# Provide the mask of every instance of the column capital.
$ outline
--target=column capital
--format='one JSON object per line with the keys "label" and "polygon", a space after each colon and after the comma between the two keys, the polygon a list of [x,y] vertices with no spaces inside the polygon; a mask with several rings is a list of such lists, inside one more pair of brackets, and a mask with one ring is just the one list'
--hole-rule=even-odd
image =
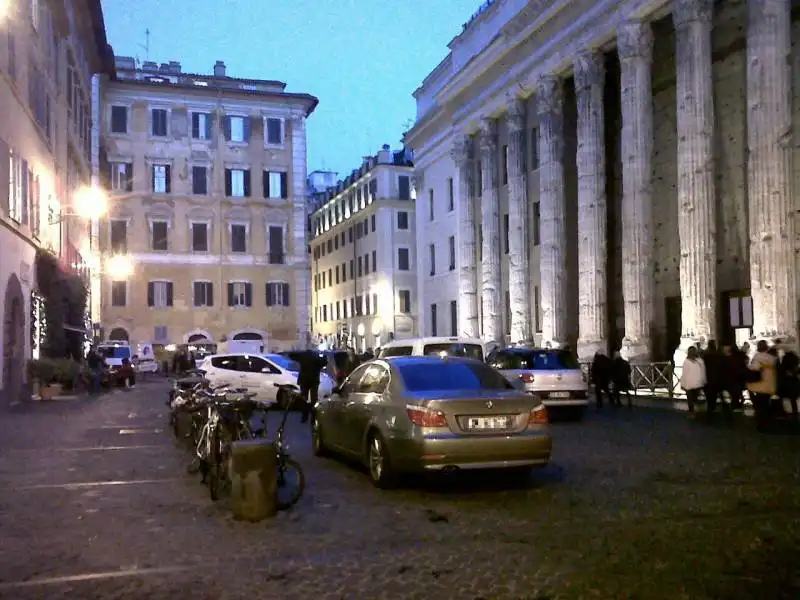
{"label": "column capital", "polygon": [[451,158],[458,167],[468,160],[470,140],[468,136],[459,136],[454,142],[450,152]]}
{"label": "column capital", "polygon": [[539,78],[536,83],[536,89],[537,111],[538,115],[545,116],[555,112],[561,112],[563,108],[563,82],[560,77],[552,75],[544,75]]}
{"label": "column capital", "polygon": [[602,52],[595,50],[586,50],[579,53],[576,57],[574,63],[574,74],[575,86],[578,90],[591,87],[597,85],[603,85],[605,78],[605,58]]}
{"label": "column capital", "polygon": [[524,100],[515,94],[509,92],[506,96],[507,102],[507,111],[505,117],[506,124],[509,133],[522,131],[525,127],[526,123],[526,104]]}
{"label": "column capital", "polygon": [[491,118],[482,118],[479,133],[479,139],[480,149],[482,153],[492,153],[496,152],[497,146],[497,123],[495,119]]}
{"label": "column capital", "polygon": [[640,20],[629,20],[620,24],[617,31],[617,49],[619,58],[621,61],[629,59],[639,58],[650,62],[652,59],[653,43],[654,39],[651,26],[648,21]]}
{"label": "column capital", "polygon": [[673,21],[676,27],[680,27],[693,22],[711,23],[713,16],[713,8],[714,0],[673,0]]}

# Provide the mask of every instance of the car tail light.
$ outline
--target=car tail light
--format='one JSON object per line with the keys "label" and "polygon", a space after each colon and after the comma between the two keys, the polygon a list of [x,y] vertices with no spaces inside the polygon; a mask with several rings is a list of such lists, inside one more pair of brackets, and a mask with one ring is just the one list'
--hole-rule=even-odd
{"label": "car tail light", "polygon": [[544,425],[549,423],[547,408],[543,404],[538,406],[531,411],[529,415],[529,425]]}
{"label": "car tail light", "polygon": [[420,427],[448,427],[445,415],[441,411],[433,410],[422,407],[411,405],[407,405],[406,410],[410,420],[416,425]]}
{"label": "car tail light", "polygon": [[519,379],[524,383],[526,384],[530,384],[534,382],[534,374],[524,373],[519,375]]}

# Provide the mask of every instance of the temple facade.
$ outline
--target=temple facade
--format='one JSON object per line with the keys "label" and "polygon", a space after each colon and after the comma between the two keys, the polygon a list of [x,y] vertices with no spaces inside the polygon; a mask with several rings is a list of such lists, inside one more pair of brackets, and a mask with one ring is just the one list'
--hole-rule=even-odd
{"label": "temple facade", "polygon": [[[618,350],[634,361],[678,359],[690,345],[714,339],[721,343],[741,343],[744,339],[798,339],[797,220],[800,203],[800,151],[792,130],[800,125],[800,49],[800,6],[793,9],[791,0],[680,0],[653,2],[638,0],[497,0],[485,4],[449,45],[450,52],[415,92],[418,119],[404,139],[415,151],[418,247],[422,249],[455,235],[458,247],[456,267],[446,274],[417,270],[421,333],[426,334],[426,313],[457,299],[459,333],[507,343],[526,342],[576,348],[581,358]],[[454,188],[457,202],[447,203],[447,190]]]}

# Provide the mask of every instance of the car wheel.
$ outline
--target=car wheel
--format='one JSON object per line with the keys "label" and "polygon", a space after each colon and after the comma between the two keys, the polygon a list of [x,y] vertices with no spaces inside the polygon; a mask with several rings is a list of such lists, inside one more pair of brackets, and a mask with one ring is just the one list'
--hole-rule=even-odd
{"label": "car wheel", "polygon": [[316,415],[312,416],[311,430],[312,436],[312,450],[314,455],[318,457],[324,457],[329,455],[329,452],[324,443],[323,435],[321,425]]}
{"label": "car wheel", "polygon": [[386,489],[393,486],[395,480],[391,465],[387,447],[381,435],[376,431],[369,436],[369,441],[367,451],[367,465],[372,484],[381,489]]}

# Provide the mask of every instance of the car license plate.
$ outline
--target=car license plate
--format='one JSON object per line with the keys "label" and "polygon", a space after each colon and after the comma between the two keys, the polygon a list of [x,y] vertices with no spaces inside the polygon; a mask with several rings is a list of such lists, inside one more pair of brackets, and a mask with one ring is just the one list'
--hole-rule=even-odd
{"label": "car license plate", "polygon": [[467,422],[468,429],[473,430],[504,430],[510,428],[510,418],[504,416],[500,417],[495,416],[491,417],[468,417]]}
{"label": "car license plate", "polygon": [[549,398],[569,398],[571,393],[567,392],[551,392],[549,396],[551,397]]}

